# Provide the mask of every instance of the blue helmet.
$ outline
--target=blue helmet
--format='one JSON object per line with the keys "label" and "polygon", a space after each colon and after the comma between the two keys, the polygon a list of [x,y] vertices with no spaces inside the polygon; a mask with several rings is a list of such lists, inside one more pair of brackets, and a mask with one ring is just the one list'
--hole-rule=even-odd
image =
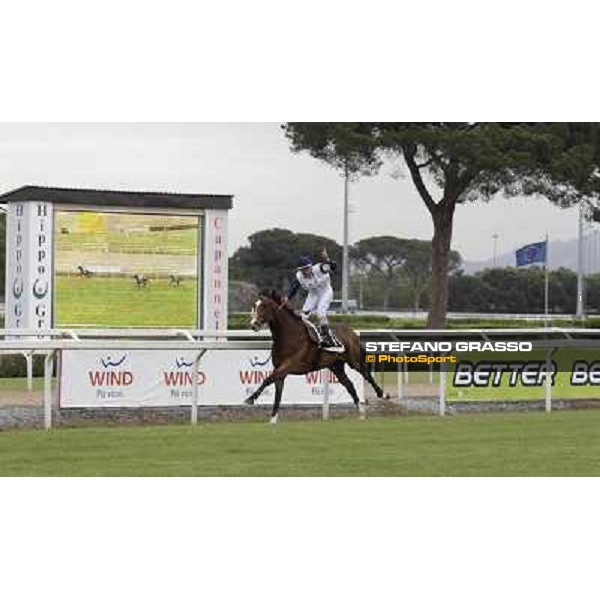
{"label": "blue helmet", "polygon": [[309,255],[304,255],[300,257],[297,267],[297,269],[301,269],[303,268],[312,266],[312,260]]}

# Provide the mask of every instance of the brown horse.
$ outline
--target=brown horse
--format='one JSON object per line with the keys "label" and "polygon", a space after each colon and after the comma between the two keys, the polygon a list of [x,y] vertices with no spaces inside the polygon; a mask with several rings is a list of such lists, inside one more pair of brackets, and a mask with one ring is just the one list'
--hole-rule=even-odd
{"label": "brown horse", "polygon": [[373,388],[379,398],[384,397],[384,392],[374,379],[367,364],[361,358],[360,342],[356,333],[346,326],[341,324],[333,327],[335,334],[345,348],[344,353],[333,353],[322,348],[312,339],[301,317],[287,307],[281,305],[281,297],[273,291],[270,295],[261,294],[253,307],[251,325],[256,332],[267,323],[271,331],[273,340],[272,353],[273,372],[266,378],[258,389],[244,401],[251,406],[266,387],[275,384],[275,396],[270,423],[276,423],[285,379],[288,375],[300,375],[326,368],[332,371],[351,396],[362,418],[364,418],[364,408],[360,403],[355,387],[345,372],[345,364],[358,371]]}

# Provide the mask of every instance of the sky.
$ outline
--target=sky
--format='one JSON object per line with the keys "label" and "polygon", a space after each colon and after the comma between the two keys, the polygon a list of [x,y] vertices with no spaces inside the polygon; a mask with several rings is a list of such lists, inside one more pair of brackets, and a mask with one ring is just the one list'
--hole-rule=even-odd
{"label": "sky", "polygon": [[[337,172],[306,154],[293,154],[278,123],[0,123],[0,193],[25,185],[225,194],[232,194],[234,207],[230,215],[229,253],[246,243],[247,236],[258,230],[276,227],[328,236],[341,243],[343,234],[343,180]],[[490,203],[456,207],[453,245],[466,260],[488,259],[493,253],[493,235],[498,234],[497,249],[498,254],[544,238],[547,231],[551,240],[568,240],[577,237],[577,209],[560,210],[543,199],[507,199],[500,197]],[[377,235],[432,239],[431,218],[400,161],[385,164],[380,174],[350,183],[350,242]]]}

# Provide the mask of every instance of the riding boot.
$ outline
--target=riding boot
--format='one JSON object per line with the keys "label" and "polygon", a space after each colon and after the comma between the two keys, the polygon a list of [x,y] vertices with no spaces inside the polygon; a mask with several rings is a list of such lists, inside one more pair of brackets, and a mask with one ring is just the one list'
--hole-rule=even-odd
{"label": "riding boot", "polygon": [[327,324],[319,325],[319,332],[322,337],[321,346],[325,348],[330,348],[336,345],[332,337],[330,328]]}

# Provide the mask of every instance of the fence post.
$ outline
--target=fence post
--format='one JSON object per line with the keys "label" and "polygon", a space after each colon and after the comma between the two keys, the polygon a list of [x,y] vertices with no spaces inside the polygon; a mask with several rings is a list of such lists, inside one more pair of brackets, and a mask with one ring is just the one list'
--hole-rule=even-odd
{"label": "fence post", "polygon": [[28,352],[24,352],[23,354],[25,358],[26,362],[27,384],[27,390],[32,392],[33,388],[33,352],[32,351]]}
{"label": "fence post", "polygon": [[546,366],[545,389],[545,409],[547,413],[550,413],[552,409],[552,375],[550,371],[551,367],[551,357],[555,350],[555,348],[551,348],[548,352],[546,356]]}
{"label": "fence post", "polygon": [[329,372],[327,368],[322,371],[324,377],[323,390],[323,396],[322,419],[323,421],[327,421],[329,418],[329,401],[330,385],[330,381]]}
{"label": "fence post", "polygon": [[444,417],[446,408],[446,363],[442,362],[440,365],[440,373],[439,396],[439,415]]}
{"label": "fence post", "polygon": [[403,363],[398,363],[397,370],[397,392],[398,400],[402,400],[403,398]]}
{"label": "fence post", "polygon": [[199,393],[198,376],[198,372],[201,359],[207,350],[201,350],[198,354],[194,360],[192,371],[193,383],[193,391],[191,413],[191,424],[193,425],[197,424],[198,418],[198,399]]}
{"label": "fence post", "polygon": [[52,381],[53,361],[55,350],[49,350],[45,357],[44,366],[44,404],[43,408],[44,412],[44,427],[46,430],[50,430],[52,426]]}

